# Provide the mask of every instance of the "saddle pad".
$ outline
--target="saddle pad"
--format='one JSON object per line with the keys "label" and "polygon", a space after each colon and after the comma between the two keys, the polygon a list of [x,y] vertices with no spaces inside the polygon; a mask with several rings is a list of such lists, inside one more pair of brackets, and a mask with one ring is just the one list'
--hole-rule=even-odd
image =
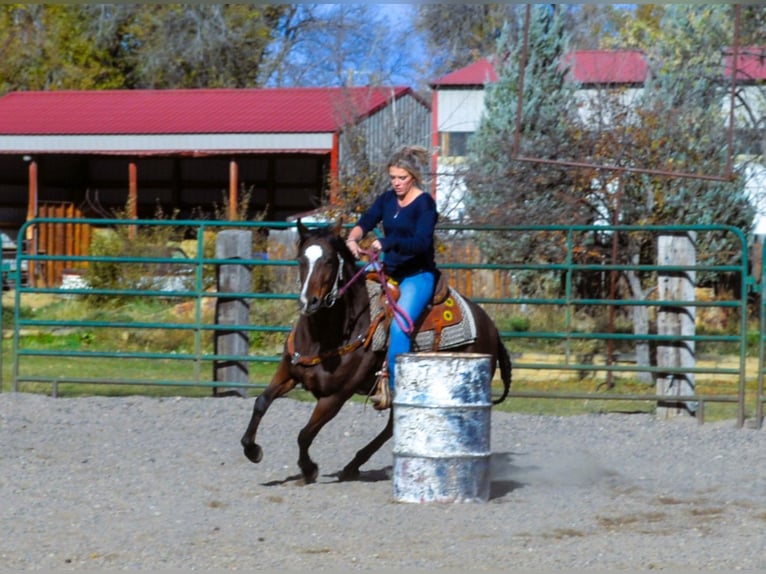
{"label": "saddle pad", "polygon": [[[374,281],[366,281],[366,286],[370,302],[370,321],[373,322],[383,310],[381,294],[381,283]],[[387,330],[385,326],[385,322],[381,321],[378,325],[373,334],[373,339],[371,345],[372,351],[381,351],[386,349],[387,345]]]}
{"label": "saddle pad", "polygon": [[[454,299],[460,309],[462,316],[462,320],[457,323],[445,325],[442,329],[439,343],[438,350],[444,350],[465,345],[475,341],[477,334],[475,319],[471,310],[462,295],[450,287],[448,295]],[[413,351],[433,351],[435,333],[433,330],[417,331],[412,348]]]}
{"label": "saddle pad", "polygon": [[[471,343],[476,339],[477,331],[474,317],[464,298],[456,291],[450,287],[449,294],[455,301],[460,308],[462,319],[459,323],[444,326],[441,333],[439,350],[444,350],[461,346]],[[370,300],[370,318],[372,322],[383,310],[380,294],[381,290],[380,284],[374,281],[367,281],[366,285]],[[428,331],[419,331],[416,335],[412,346],[414,351],[432,351],[435,333],[432,329]],[[388,336],[385,322],[381,321],[374,333],[371,347],[373,351],[382,351],[386,349]]]}

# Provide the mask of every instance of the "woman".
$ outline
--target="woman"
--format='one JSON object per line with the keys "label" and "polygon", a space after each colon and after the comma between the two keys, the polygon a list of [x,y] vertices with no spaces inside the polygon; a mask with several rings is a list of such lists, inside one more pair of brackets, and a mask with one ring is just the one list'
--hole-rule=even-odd
{"label": "woman", "polygon": [[[432,298],[436,277],[434,230],[438,216],[434,199],[431,195],[423,191],[423,169],[429,160],[427,149],[415,146],[406,146],[397,151],[388,162],[387,166],[391,187],[376,198],[375,202],[359,219],[347,236],[347,245],[357,259],[360,255],[359,241],[370,231],[382,222],[384,237],[375,239],[371,245],[372,250],[383,253],[383,262],[386,275],[398,283],[400,291],[398,306],[415,323]],[[394,389],[395,358],[399,354],[411,350],[411,334],[405,331],[406,322],[393,319],[390,326],[387,358],[379,377],[376,394],[371,397],[374,408],[381,410],[390,408]]]}

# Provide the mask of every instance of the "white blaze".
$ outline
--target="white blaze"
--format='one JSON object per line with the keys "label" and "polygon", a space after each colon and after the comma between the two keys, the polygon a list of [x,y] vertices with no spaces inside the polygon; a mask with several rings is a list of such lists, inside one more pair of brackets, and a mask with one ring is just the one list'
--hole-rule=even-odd
{"label": "white blaze", "polygon": [[301,288],[300,299],[301,307],[305,308],[308,304],[306,290],[317,261],[322,255],[322,249],[317,245],[311,245],[305,250],[304,255],[308,262],[308,269],[305,280]]}

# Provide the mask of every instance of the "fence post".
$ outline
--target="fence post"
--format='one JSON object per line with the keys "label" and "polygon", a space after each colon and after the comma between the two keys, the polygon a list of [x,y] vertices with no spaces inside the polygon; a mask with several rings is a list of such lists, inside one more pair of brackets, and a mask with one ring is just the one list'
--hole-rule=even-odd
{"label": "fence post", "polygon": [[[665,373],[659,372],[656,382],[656,394],[670,397],[667,403],[663,401],[658,402],[657,415],[666,418],[686,412],[694,413],[698,406],[696,401],[679,401],[671,398],[695,393],[695,381],[693,372],[677,372],[678,369],[694,367],[696,363],[695,340],[684,340],[683,337],[693,337],[695,333],[696,306],[663,306],[658,309],[657,324],[658,335],[677,336],[678,340],[663,340],[658,342],[657,353],[657,367],[664,366],[677,371]],[[660,235],[658,239],[658,266],[693,266],[696,261],[695,232]],[[658,297],[660,301],[693,301],[695,297],[696,272],[692,270],[682,271],[664,271],[660,269],[658,276]]]}
{"label": "fence post", "polygon": [[[248,265],[237,263],[218,265],[217,270],[217,289],[219,295],[216,300],[216,325],[231,325],[233,329],[227,330],[216,329],[214,337],[216,355],[235,356],[247,356],[249,352],[249,337],[247,332],[236,328],[249,324],[249,300],[235,295],[250,292],[252,288],[252,271]],[[224,230],[217,233],[215,259],[247,260],[252,258],[252,232],[245,230]],[[214,360],[214,380],[230,383],[245,384],[249,383],[249,370],[247,361],[232,359]],[[213,396],[238,396],[247,397],[247,390],[243,387],[224,388],[213,387]],[[221,296],[224,292],[232,296]]]}

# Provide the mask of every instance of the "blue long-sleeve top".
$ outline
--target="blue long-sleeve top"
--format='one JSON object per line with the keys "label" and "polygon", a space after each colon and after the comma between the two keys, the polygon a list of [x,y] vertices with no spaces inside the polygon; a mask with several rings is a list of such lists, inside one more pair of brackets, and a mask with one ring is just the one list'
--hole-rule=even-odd
{"label": "blue long-sleeve top", "polygon": [[390,189],[376,197],[375,201],[356,223],[366,234],[382,222],[384,237],[379,239],[384,253],[384,265],[388,275],[399,281],[403,278],[422,271],[436,271],[434,239],[434,231],[438,216],[434,199],[427,193],[422,193],[407,206],[400,208],[394,190]]}

